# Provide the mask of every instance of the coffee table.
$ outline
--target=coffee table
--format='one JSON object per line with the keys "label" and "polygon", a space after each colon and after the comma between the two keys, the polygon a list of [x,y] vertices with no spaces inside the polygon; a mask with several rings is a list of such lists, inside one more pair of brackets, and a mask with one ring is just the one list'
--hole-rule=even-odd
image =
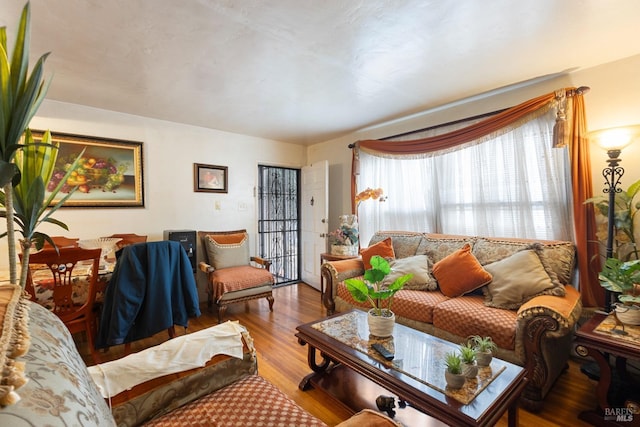
{"label": "coffee table", "polygon": [[[369,336],[366,313],[357,309],[298,326],[296,336],[300,344],[308,346],[308,363],[313,372],[305,377],[298,386],[303,391],[315,386],[331,392],[331,385],[337,385],[337,389],[350,387],[344,379],[348,371],[356,373],[395,395],[399,400],[400,407],[414,408],[427,415],[450,425],[483,426],[494,425],[507,410],[509,427],[518,425],[518,399],[527,382],[525,371],[522,367],[494,358],[489,367],[480,369],[478,377],[468,381],[463,388],[457,391],[447,388],[444,378],[444,353],[457,351],[458,345],[396,323],[393,336],[387,339]],[[352,397],[366,392],[367,387],[356,387],[339,398],[354,411],[360,411],[363,407],[351,407]],[[396,353],[393,361],[387,361],[371,348],[372,343],[379,343]],[[398,409],[399,415],[406,409]],[[321,361],[316,360],[319,353]]]}

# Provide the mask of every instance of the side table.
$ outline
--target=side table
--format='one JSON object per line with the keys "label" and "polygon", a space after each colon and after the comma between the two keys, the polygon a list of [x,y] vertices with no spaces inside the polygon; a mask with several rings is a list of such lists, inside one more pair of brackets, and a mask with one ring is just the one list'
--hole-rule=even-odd
{"label": "side table", "polygon": [[[336,255],[329,253],[320,253],[320,265],[328,261],[335,261],[351,259],[358,258],[360,255]],[[320,282],[321,290],[320,288],[321,293],[320,298],[321,296],[321,302],[323,301],[324,291],[324,279],[321,273],[321,278]]]}
{"label": "side table", "polygon": [[[612,382],[614,371],[622,381],[634,381],[626,371],[626,365],[627,359],[640,360],[640,327],[626,327],[627,335],[621,335],[614,331],[615,323],[614,315],[596,314],[575,333],[576,353],[583,357],[591,356],[597,362],[600,372],[599,379],[596,390],[598,406],[595,410],[585,411],[579,414],[579,418],[597,426],[640,426],[640,415],[632,413],[630,409],[625,407],[625,401],[611,401]],[[615,358],[615,372],[610,363],[611,355]],[[630,389],[640,390],[637,384],[629,384]],[[630,397],[637,403],[638,396]]]}

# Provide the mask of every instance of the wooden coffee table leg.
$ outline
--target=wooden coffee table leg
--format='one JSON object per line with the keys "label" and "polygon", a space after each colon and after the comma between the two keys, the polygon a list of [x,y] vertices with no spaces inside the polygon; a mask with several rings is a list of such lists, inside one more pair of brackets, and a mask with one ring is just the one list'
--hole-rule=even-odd
{"label": "wooden coffee table leg", "polygon": [[519,425],[518,401],[517,400],[509,406],[508,411],[508,426],[511,427],[515,427]]}
{"label": "wooden coffee table leg", "polygon": [[[317,363],[316,358],[317,352],[318,352],[316,348],[308,344],[308,364],[313,372],[303,378],[299,385],[299,390],[305,391],[310,388],[310,382],[311,378],[318,374],[324,373],[330,365],[332,361],[324,353],[320,352],[322,359],[322,363]],[[299,339],[299,344],[303,345],[307,344],[303,341]]]}

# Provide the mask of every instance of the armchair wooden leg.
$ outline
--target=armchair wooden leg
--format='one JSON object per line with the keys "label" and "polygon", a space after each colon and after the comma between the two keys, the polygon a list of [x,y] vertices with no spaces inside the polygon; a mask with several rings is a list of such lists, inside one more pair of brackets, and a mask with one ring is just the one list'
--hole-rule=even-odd
{"label": "armchair wooden leg", "polygon": [[268,301],[269,305],[269,308],[271,312],[273,311],[274,299],[275,298],[271,295],[270,295],[266,297]]}
{"label": "armchair wooden leg", "polygon": [[225,305],[220,306],[219,304],[218,309],[218,322],[219,324],[222,323],[222,320],[227,309],[227,306]]}

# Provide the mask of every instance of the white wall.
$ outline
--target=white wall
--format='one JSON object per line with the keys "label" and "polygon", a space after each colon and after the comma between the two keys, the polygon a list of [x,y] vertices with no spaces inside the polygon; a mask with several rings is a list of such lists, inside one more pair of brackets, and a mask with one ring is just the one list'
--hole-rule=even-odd
{"label": "white wall", "polygon": [[[330,163],[329,230],[337,228],[339,214],[350,212],[350,192],[351,150],[347,148],[348,144],[364,139],[376,139],[477,115],[516,105],[527,100],[563,87],[577,86],[588,86],[592,89],[585,96],[588,130],[595,130],[608,127],[627,125],[640,124],[640,80],[638,76],[640,69],[640,55],[565,75],[561,75],[535,81],[528,84],[498,90],[408,117],[359,130],[342,137],[311,146],[308,152],[308,161],[312,163],[326,158]],[[640,169],[636,165],[640,164],[640,141],[637,141],[622,152],[622,164],[626,170],[622,183],[623,189],[640,178]],[[598,194],[603,185],[601,170],[605,165],[606,153],[594,145],[591,149],[591,160],[594,194]]]}
{"label": "white wall", "polygon": [[[250,231],[255,253],[256,201],[253,188],[257,185],[257,165],[264,164],[300,168],[306,163],[306,147],[259,138],[151,119],[76,105],[45,100],[31,124],[34,129],[143,142],[144,208],[62,208],[53,216],[69,225],[69,231],[49,225],[38,229],[50,235],[73,236],[86,239],[118,233],[134,232],[148,236],[150,241],[162,240],[165,229],[222,230],[246,228]],[[228,194],[193,192],[193,163],[228,166]],[[0,244],[0,269],[8,269],[6,238]],[[219,202],[221,209],[215,210],[215,202]],[[6,229],[5,223],[1,222],[2,231]]]}

